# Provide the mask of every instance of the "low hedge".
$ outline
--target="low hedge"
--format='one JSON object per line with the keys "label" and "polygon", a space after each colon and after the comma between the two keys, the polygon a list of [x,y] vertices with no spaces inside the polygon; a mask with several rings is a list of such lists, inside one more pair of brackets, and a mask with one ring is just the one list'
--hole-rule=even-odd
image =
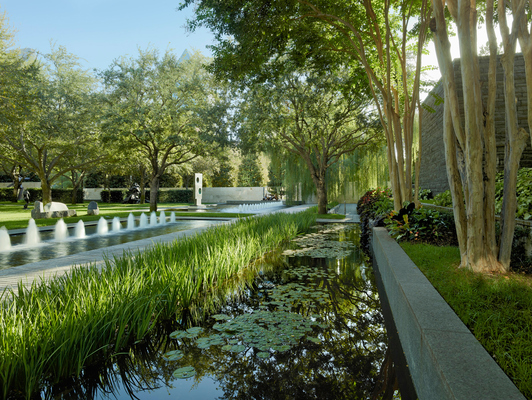
{"label": "low hedge", "polygon": [[[72,195],[72,189],[52,189],[52,201],[60,202],[65,203],[71,203]],[[13,194],[13,188],[0,188],[0,201],[7,201],[16,202],[17,198]],[[30,203],[37,201],[42,201],[42,188],[28,188],[27,190],[30,195]],[[76,201],[82,204],[83,200],[83,191],[78,189],[76,196]]]}
{"label": "low hedge", "polygon": [[[163,203],[191,203],[193,200],[193,190],[179,189],[169,190],[159,191],[158,194],[157,201]],[[109,195],[110,197],[110,203],[121,203],[128,196],[128,191],[120,190],[113,190],[109,191],[105,190],[100,193],[101,201],[106,203],[109,202]],[[145,201],[148,202],[150,201],[150,190],[145,190]]]}
{"label": "low hedge", "polygon": [[125,191],[123,190],[103,190],[100,194],[101,201],[105,203],[122,203],[125,197]]}

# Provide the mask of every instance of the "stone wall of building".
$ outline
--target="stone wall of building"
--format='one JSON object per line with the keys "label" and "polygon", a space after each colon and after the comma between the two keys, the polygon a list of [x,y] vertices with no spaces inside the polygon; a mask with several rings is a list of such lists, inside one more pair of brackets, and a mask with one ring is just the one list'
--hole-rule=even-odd
{"label": "stone wall of building", "polygon": [[[425,109],[422,116],[421,131],[422,137],[420,187],[424,189],[430,189],[436,194],[449,189],[445,163],[443,135],[443,104],[444,98],[443,87],[441,80],[423,102]],[[496,114],[495,118],[497,153],[497,169],[502,171],[504,163],[505,119],[504,78],[502,65],[498,62],[497,75]],[[517,111],[519,127],[524,127],[528,132],[527,111],[527,94],[524,70],[524,62],[522,54],[516,56],[514,69]],[[479,57],[483,102],[487,101],[487,76],[489,57]],[[463,111],[460,60],[458,59],[453,62],[458,95],[462,112],[461,117],[463,122]],[[532,167],[532,147],[529,141],[521,159],[520,167]]]}

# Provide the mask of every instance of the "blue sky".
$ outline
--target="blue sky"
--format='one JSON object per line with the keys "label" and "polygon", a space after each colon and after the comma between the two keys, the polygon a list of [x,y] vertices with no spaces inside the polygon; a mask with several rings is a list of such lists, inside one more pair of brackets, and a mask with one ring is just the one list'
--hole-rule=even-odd
{"label": "blue sky", "polygon": [[213,43],[213,36],[206,28],[193,33],[187,33],[184,26],[186,19],[193,16],[192,6],[183,11],[175,11],[181,0],[156,0],[152,2],[131,0],[0,0],[0,11],[6,12],[10,25],[15,31],[16,47],[34,49],[47,54],[50,50],[50,41],[63,46],[71,53],[79,57],[83,66],[88,69],[106,69],[114,59],[124,55],[137,56],[139,47],[144,50],[150,45],[164,52],[168,47],[172,48],[179,57],[185,49],[201,51],[206,56],[212,55],[206,46]]}

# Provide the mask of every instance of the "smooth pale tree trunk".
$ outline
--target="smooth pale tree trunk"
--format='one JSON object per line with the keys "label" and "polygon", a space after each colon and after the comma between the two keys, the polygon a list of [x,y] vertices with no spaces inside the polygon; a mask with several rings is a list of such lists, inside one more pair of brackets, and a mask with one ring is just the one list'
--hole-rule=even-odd
{"label": "smooth pale tree trunk", "polygon": [[[446,160],[453,201],[453,207],[461,256],[461,265],[478,272],[501,271],[503,266],[498,262],[493,239],[494,224],[490,222],[494,216],[494,208],[488,210],[494,203],[494,191],[485,186],[485,176],[494,176],[493,158],[485,158],[486,151],[491,147],[494,140],[494,132],[484,127],[484,120],[478,63],[476,52],[476,10],[471,8],[471,3],[459,0],[452,0],[447,3],[451,15],[456,22],[460,44],[462,84],[464,112],[464,118],[461,120],[453,67],[450,54],[450,45],[448,40],[443,3],[433,0],[435,22],[431,27],[435,34],[435,43],[445,91],[445,128]],[[465,168],[461,170],[462,161]],[[488,102],[495,100],[491,97]]]}
{"label": "smooth pale tree trunk", "polygon": [[[506,133],[503,205],[501,215],[501,239],[498,247],[495,238],[494,206],[496,162],[495,125],[494,117],[495,113],[497,46],[493,23],[493,0],[488,0],[486,4],[487,14],[486,22],[490,44],[490,61],[488,73],[488,98],[486,106],[482,104],[478,58],[476,54],[476,11],[470,2],[461,0],[451,0],[446,3],[457,26],[460,45],[463,89],[464,119],[460,119],[456,89],[444,14],[443,3],[433,0],[435,22],[434,27],[436,48],[445,90],[444,124],[447,168],[453,200],[453,207],[461,255],[461,265],[478,272],[499,271],[508,272],[515,224],[517,171],[520,159],[528,138],[528,133],[518,126],[515,101],[514,68],[515,46],[518,20],[514,19],[514,26],[511,35],[508,29],[505,16],[506,9],[504,0],[499,3],[499,22],[504,45],[504,54],[501,59],[504,68]],[[515,16],[522,14],[524,3],[518,0],[511,5]],[[462,153],[466,171],[460,174]]]}
{"label": "smooth pale tree trunk", "polygon": [[516,22],[514,16],[514,23],[517,25],[518,29],[517,33],[519,42],[524,59],[527,90],[527,114],[530,138],[532,142],[532,31],[529,31],[527,19],[523,17],[521,10],[524,4],[525,0],[515,0],[512,5],[516,11],[512,14],[522,17]]}
{"label": "smooth pale tree trunk", "polygon": [[518,127],[514,75],[515,52],[518,24],[514,23],[511,34],[505,16],[505,2],[501,0],[499,4],[500,28],[504,46],[504,54],[501,58],[504,71],[505,106],[506,124],[503,199],[501,217],[501,234],[499,254],[499,259],[505,270],[509,271],[511,250],[515,228],[515,216],[517,205],[516,187],[517,183],[517,173],[520,159],[528,140],[528,133],[523,129]]}
{"label": "smooth pale tree trunk", "polygon": [[[411,20],[407,10],[409,6],[403,8],[402,40],[392,41],[392,32],[395,28],[389,19],[392,6],[390,2],[379,3],[368,0],[362,0],[368,19],[363,27],[331,14],[308,1],[298,0],[313,11],[308,16],[317,18],[336,27],[341,26],[351,35],[352,52],[365,70],[370,83],[370,88],[386,136],[389,174],[394,203],[394,209],[399,210],[405,201],[411,202],[412,198],[412,130],[415,113],[407,110],[414,110],[417,103],[421,69],[421,54],[425,43],[427,26],[430,18],[429,0],[423,0],[414,6],[419,10],[420,17],[416,17],[419,30],[417,54],[418,58],[411,87],[412,70],[406,62],[409,56],[406,46]],[[371,46],[367,46],[366,35],[372,35]],[[406,91],[399,96],[398,89],[401,84]],[[380,20],[384,15],[385,29],[381,29]],[[392,59],[396,56],[402,60],[399,66]],[[370,60],[366,53],[373,55]],[[396,74],[400,75],[401,79],[396,79]],[[376,11],[375,6],[382,7]]]}
{"label": "smooth pale tree trunk", "polygon": [[493,17],[494,15],[494,5],[493,0],[486,1],[486,25],[490,54],[488,70],[488,101],[486,106],[485,123],[486,128],[484,157],[487,163],[491,168],[486,169],[485,174],[485,209],[490,211],[485,214],[486,222],[485,221],[486,230],[486,238],[488,245],[492,250],[493,254],[498,254],[499,250],[497,242],[496,234],[495,211],[491,212],[495,207],[495,197],[489,194],[495,193],[497,153],[495,134],[495,104],[497,88],[497,66],[498,62],[497,53],[497,39],[495,33]]}

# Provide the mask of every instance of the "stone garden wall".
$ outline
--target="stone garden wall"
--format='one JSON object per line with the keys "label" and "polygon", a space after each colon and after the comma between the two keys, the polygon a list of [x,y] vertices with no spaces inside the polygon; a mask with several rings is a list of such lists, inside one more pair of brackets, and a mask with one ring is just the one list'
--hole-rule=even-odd
{"label": "stone garden wall", "polygon": [[[441,79],[423,103],[424,108],[429,108],[431,112],[424,110],[422,118],[422,139],[421,160],[420,187],[424,189],[430,189],[436,194],[449,189],[446,171],[443,138],[443,104],[444,96]],[[497,162],[499,170],[502,170],[504,161],[505,122],[504,79],[502,66],[499,61],[497,71],[496,124]],[[528,130],[527,113],[526,85],[524,71],[524,61],[522,55],[518,54],[515,60],[515,85],[518,120],[519,126]],[[489,61],[489,57],[479,57],[482,86],[482,92],[484,103],[487,99],[487,73]],[[455,76],[458,86],[458,93],[463,122],[463,109],[460,64],[460,59],[453,61]],[[532,167],[532,147],[529,141],[521,159],[520,167]]]}

